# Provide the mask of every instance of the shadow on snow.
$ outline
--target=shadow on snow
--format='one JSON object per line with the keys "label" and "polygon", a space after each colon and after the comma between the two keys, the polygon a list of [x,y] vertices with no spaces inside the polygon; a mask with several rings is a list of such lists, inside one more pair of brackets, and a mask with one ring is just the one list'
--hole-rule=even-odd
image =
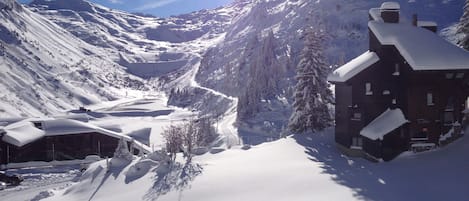
{"label": "shadow on snow", "polygon": [[411,200],[467,200],[469,197],[469,177],[468,170],[469,164],[468,159],[460,156],[466,156],[469,151],[469,141],[468,137],[464,137],[448,147],[426,153],[422,153],[411,156],[398,158],[390,162],[374,163],[361,158],[351,158],[344,155],[336,148],[333,135],[334,131],[329,130],[324,132],[313,134],[303,134],[295,135],[294,139],[305,148],[305,153],[308,154],[310,160],[316,164],[320,164],[324,174],[331,175],[333,180],[337,183],[352,189],[357,199],[385,201],[400,200],[400,201]]}
{"label": "shadow on snow", "polygon": [[144,200],[158,200],[159,196],[164,195],[169,192],[175,190],[179,191],[181,194],[185,189],[189,188],[192,181],[203,172],[203,166],[189,162],[184,164],[176,163],[172,164],[168,171],[158,171],[153,185],[144,196]]}

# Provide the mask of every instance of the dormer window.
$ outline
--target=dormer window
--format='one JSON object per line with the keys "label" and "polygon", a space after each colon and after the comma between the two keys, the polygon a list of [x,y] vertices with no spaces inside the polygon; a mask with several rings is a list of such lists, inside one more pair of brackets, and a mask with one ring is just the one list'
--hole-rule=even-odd
{"label": "dormer window", "polygon": [[400,74],[400,69],[398,68],[400,68],[398,63],[397,62],[394,66],[394,71],[393,75],[395,76],[399,76]]}
{"label": "dormer window", "polygon": [[464,73],[457,73],[456,75],[456,79],[462,79],[464,77]]}
{"label": "dormer window", "polygon": [[365,94],[368,95],[373,95],[371,83],[367,82],[366,84],[365,82]]}

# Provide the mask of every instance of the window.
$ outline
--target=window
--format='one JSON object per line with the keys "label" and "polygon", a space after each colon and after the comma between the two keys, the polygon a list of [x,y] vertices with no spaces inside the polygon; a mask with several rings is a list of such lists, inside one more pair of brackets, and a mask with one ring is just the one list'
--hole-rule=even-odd
{"label": "window", "polygon": [[433,98],[433,94],[431,93],[427,93],[427,105],[429,106],[433,106],[434,104]]}
{"label": "window", "polygon": [[445,75],[446,79],[453,79],[454,75],[453,73],[446,73]]}
{"label": "window", "polygon": [[353,137],[352,139],[352,143],[351,148],[354,149],[362,149],[363,143],[363,139],[360,137]]}
{"label": "window", "polygon": [[447,112],[449,111],[443,113],[443,119],[444,125],[452,125],[454,121],[454,117],[453,112]]}
{"label": "window", "polygon": [[397,62],[394,67],[394,71],[393,75],[395,76],[399,76],[400,74],[399,64]]}
{"label": "window", "polygon": [[365,87],[366,93],[364,94],[368,95],[372,95],[373,94],[372,90],[371,83],[367,82],[365,85]]}
{"label": "window", "polygon": [[454,97],[448,97],[446,106],[445,107],[445,111],[454,111]]}
{"label": "window", "polygon": [[360,121],[362,117],[362,114],[358,112],[355,112],[351,118],[351,120]]}
{"label": "window", "polygon": [[464,73],[457,73],[456,76],[457,79],[462,79],[464,77]]}

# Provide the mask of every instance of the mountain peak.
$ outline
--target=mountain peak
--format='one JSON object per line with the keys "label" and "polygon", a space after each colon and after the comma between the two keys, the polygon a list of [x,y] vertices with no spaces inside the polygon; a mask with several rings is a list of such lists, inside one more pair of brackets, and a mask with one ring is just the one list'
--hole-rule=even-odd
{"label": "mountain peak", "polygon": [[29,4],[32,5],[41,6],[46,6],[49,8],[47,9],[52,9],[56,10],[63,9],[71,10],[79,12],[80,11],[84,11],[92,13],[96,12],[93,8],[93,6],[90,2],[82,0],[34,0]]}

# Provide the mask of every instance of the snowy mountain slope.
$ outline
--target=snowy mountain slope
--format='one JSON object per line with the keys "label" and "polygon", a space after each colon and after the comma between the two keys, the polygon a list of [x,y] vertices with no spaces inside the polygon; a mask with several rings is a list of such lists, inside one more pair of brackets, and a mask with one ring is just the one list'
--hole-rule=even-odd
{"label": "snowy mountain slope", "polygon": [[201,51],[196,47],[191,47],[190,42],[199,39],[211,39],[224,31],[224,27],[231,18],[230,10],[217,9],[213,10],[205,10],[167,18],[145,17],[107,8],[96,4],[81,0],[75,0],[71,1],[63,0],[48,1],[44,0],[34,0],[29,5],[34,11],[41,14],[91,45],[103,47],[110,52],[114,60],[127,67],[129,73],[145,78],[158,76],[184,67],[191,58],[190,53]]}
{"label": "snowy mountain slope", "polygon": [[[109,64],[121,69],[119,65],[124,66],[123,73],[138,77],[162,84],[164,90],[169,92],[173,89],[184,89],[190,91],[191,96],[190,101],[184,101],[183,106],[202,110],[202,114],[216,113],[221,114],[220,110],[231,109],[231,100],[219,94],[240,98],[237,111],[248,114],[238,119],[241,130],[247,133],[266,133],[269,138],[278,134],[285,124],[291,112],[290,108],[295,71],[299,53],[302,48],[302,30],[306,27],[311,26],[327,31],[330,39],[324,43],[326,54],[331,64],[341,64],[365,50],[368,44],[366,23],[369,8],[379,6],[380,2],[362,0],[358,1],[346,0],[317,1],[297,0],[238,0],[230,5],[212,10],[205,10],[184,15],[162,18],[144,17],[110,9],[82,0],[67,1],[63,0],[48,1],[44,0],[34,0],[28,8],[52,21],[87,43],[91,49],[99,49],[109,60]],[[403,12],[416,12],[445,26],[459,18],[460,13],[453,10],[462,4],[463,0],[437,1],[402,1]],[[241,107],[250,98],[250,107]],[[174,100],[187,98],[181,95]]]}
{"label": "snowy mountain slope", "polygon": [[[469,195],[468,186],[469,176],[465,174],[468,161],[462,156],[469,151],[469,138],[464,137],[448,147],[425,153],[416,154],[406,153],[393,161],[384,163],[371,163],[363,159],[349,158],[340,154],[334,146],[333,129],[326,132],[287,138],[253,147],[248,150],[233,150],[216,154],[208,154],[201,156],[196,156],[190,164],[179,163],[174,165],[172,171],[166,172],[163,165],[158,167],[157,162],[151,163],[147,160],[137,159],[127,166],[112,168],[107,174],[105,161],[98,162],[85,172],[80,181],[66,189],[49,191],[53,196],[44,200],[127,200],[131,199],[146,200],[228,200],[381,200],[385,201],[398,200],[456,200],[465,200]],[[136,163],[140,163],[141,171],[134,171]]]}
{"label": "snowy mountain slope", "polygon": [[40,116],[72,109],[81,105],[93,103],[118,97],[114,89],[122,87],[146,88],[143,81],[124,74],[121,68],[113,62],[107,59],[107,53],[100,49],[82,42],[67,31],[61,28],[54,23],[12,1],[1,0],[2,4],[9,5],[0,9],[0,74],[2,78],[0,82],[0,88],[3,92],[1,97],[0,106],[1,113],[11,116]]}

